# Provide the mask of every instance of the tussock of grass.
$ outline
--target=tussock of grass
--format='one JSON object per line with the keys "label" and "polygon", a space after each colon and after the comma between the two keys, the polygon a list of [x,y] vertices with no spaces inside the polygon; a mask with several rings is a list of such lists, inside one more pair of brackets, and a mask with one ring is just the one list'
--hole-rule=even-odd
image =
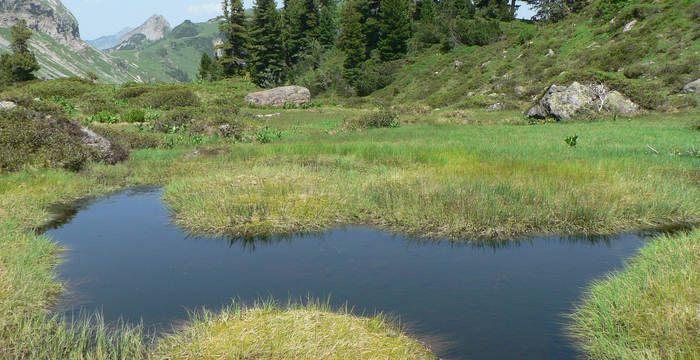
{"label": "tussock of grass", "polygon": [[354,316],[345,310],[333,311],[327,306],[317,301],[311,301],[304,305],[292,304],[282,307],[273,302],[268,301],[249,308],[234,306],[217,314],[206,311],[193,318],[190,325],[184,330],[163,340],[156,349],[152,358],[173,360],[184,359],[349,359],[436,359],[435,355],[423,345],[408,337],[398,328],[379,316],[369,318]]}
{"label": "tussock of grass", "polygon": [[584,302],[573,315],[574,324],[570,327],[573,335],[581,341],[583,347],[592,359],[700,359],[700,229],[690,233],[677,236],[660,236],[643,249],[640,255],[630,260],[624,270],[611,274],[605,279],[595,283],[586,296]]}

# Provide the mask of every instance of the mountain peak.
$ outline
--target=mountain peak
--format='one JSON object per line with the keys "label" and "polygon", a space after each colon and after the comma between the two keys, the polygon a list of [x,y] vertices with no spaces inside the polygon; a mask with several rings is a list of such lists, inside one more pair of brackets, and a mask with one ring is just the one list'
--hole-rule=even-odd
{"label": "mountain peak", "polygon": [[171,31],[172,27],[168,21],[167,21],[163,15],[155,14],[150,17],[140,26],[122,36],[119,43],[115,48],[117,50],[129,49],[135,46],[134,41],[130,41],[132,38],[140,44],[145,40],[149,42],[157,41],[165,37],[165,35]]}

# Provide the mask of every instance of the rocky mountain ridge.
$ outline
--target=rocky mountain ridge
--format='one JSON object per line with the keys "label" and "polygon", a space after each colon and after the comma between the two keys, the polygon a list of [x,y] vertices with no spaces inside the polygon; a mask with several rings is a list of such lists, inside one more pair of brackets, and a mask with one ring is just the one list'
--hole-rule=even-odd
{"label": "rocky mountain ridge", "polygon": [[168,33],[172,31],[172,27],[168,21],[161,15],[154,14],[141,25],[135,29],[132,30],[121,37],[118,44],[112,50],[130,50],[145,46],[149,43],[157,41],[164,38]]}
{"label": "rocky mountain ridge", "polygon": [[9,29],[20,20],[25,20],[34,33],[30,41],[30,48],[36,56],[41,67],[37,75],[41,78],[48,79],[71,76],[86,77],[89,71],[98,76],[99,81],[113,83],[121,83],[130,81],[141,82],[143,73],[134,64],[122,59],[115,58],[95,48],[80,38],[79,24],[70,11],[58,0],[0,0],[0,52],[9,52],[9,45],[11,38]]}

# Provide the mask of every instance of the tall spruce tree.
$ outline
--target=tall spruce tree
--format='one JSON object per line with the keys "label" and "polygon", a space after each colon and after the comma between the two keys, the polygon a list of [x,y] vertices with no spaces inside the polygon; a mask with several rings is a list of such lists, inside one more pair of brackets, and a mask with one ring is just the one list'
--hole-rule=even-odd
{"label": "tall spruce tree", "polygon": [[241,0],[224,0],[222,4],[223,10],[223,15],[219,27],[221,33],[224,39],[223,43],[216,48],[221,50],[222,55],[218,62],[226,76],[239,75],[243,73],[247,65],[248,52],[247,48],[249,40],[246,24],[245,12]]}
{"label": "tall spruce tree", "polygon": [[267,87],[276,85],[282,82],[285,77],[285,55],[282,40],[282,19],[279,13],[276,9],[276,4],[274,0],[256,0],[253,11],[254,13],[250,31],[250,65],[249,70],[252,78],[255,83],[261,86]]}
{"label": "tall spruce tree", "polygon": [[489,19],[496,19],[506,21],[512,20],[513,18],[511,15],[509,0],[476,0],[475,3],[476,7],[479,11],[479,14],[483,17]]}
{"label": "tall spruce tree", "polygon": [[323,46],[330,47],[335,43],[337,28],[335,20],[336,6],[336,0],[321,0],[321,7],[319,15],[318,36],[318,40]]}
{"label": "tall spruce tree", "polygon": [[34,74],[40,67],[37,60],[34,55],[30,52],[27,44],[32,35],[32,31],[28,27],[25,20],[21,20],[11,28],[12,41],[10,47],[13,54],[3,54],[0,58],[0,83],[11,83],[32,80],[36,78]]}
{"label": "tall spruce tree", "polygon": [[342,16],[342,25],[341,34],[338,40],[339,48],[344,51],[345,55],[343,66],[343,76],[352,86],[359,75],[359,67],[367,58],[365,43],[366,39],[363,31],[362,16],[355,3],[356,0],[350,0],[344,5]]}
{"label": "tall spruce tree", "polygon": [[409,0],[382,0],[379,16],[379,40],[378,47],[380,58],[384,61],[396,60],[402,58],[407,51],[407,42],[411,35],[411,17]]}

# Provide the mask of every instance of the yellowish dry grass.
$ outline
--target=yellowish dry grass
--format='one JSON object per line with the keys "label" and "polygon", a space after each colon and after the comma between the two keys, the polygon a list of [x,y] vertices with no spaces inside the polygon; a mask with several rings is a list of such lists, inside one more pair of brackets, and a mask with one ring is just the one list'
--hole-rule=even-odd
{"label": "yellowish dry grass", "polygon": [[316,303],[308,305],[291,305],[283,308],[268,303],[249,308],[235,308],[226,310],[218,314],[206,313],[195,320],[184,330],[161,341],[152,357],[159,360],[220,359],[328,359],[348,360],[359,359],[436,359],[435,355],[424,345],[408,337],[398,328],[378,316],[369,318],[352,315],[344,311],[331,311],[325,306],[320,306]]}

